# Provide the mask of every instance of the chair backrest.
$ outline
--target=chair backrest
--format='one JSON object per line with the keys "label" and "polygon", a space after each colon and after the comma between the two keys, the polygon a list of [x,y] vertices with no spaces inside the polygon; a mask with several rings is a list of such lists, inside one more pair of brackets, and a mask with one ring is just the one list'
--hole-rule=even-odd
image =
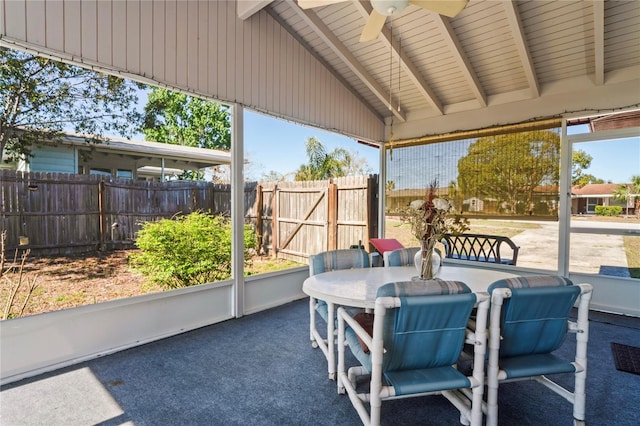
{"label": "chair backrest", "polygon": [[408,248],[402,248],[384,252],[383,256],[384,260],[384,267],[395,266],[407,266],[414,265],[414,259],[415,255],[420,249],[420,247],[412,247]]}
{"label": "chair backrest", "polygon": [[467,322],[477,298],[464,283],[455,281],[432,280],[428,281],[411,281],[386,284],[378,289],[377,298],[392,297],[400,299],[400,307],[387,309],[383,318],[383,343],[384,351],[382,370],[390,372],[395,371],[444,367],[453,365],[459,357],[464,341]]}
{"label": "chair backrest", "polygon": [[309,272],[311,276],[324,272],[343,269],[360,268],[370,267],[369,253],[362,249],[337,249],[318,253],[309,257]]}
{"label": "chair backrest", "polygon": [[500,280],[490,285],[488,289],[489,294],[500,288],[510,288],[511,296],[505,299],[501,308],[500,323],[500,357],[508,357],[549,353],[560,347],[564,341],[567,333],[567,322],[572,309],[581,291],[580,286],[574,286],[571,281],[565,278],[556,276],[529,276]]}

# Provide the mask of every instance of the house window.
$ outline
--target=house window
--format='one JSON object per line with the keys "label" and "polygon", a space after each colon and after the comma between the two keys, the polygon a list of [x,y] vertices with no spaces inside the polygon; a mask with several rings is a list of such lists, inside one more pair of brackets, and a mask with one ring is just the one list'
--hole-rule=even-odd
{"label": "house window", "polygon": [[133,178],[133,174],[131,170],[122,169],[118,169],[116,173],[116,177],[119,178],[124,178],[131,179]]}
{"label": "house window", "polygon": [[604,205],[603,202],[603,198],[596,198],[590,197],[592,198],[587,198],[586,212],[589,214],[594,214],[595,212],[595,207],[599,205]]}
{"label": "house window", "polygon": [[89,172],[90,175],[101,175],[110,176],[112,175],[111,170],[107,169],[99,168],[91,168]]}

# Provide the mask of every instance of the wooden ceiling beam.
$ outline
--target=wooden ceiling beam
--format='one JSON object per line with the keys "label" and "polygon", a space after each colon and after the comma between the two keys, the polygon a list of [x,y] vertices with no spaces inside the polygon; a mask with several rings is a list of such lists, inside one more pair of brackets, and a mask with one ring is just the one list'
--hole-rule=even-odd
{"label": "wooden ceiling beam", "polygon": [[592,5],[593,3],[594,38],[595,85],[604,85],[604,44],[605,20],[604,1],[598,0],[593,0]]}
{"label": "wooden ceiling beam", "polygon": [[[406,75],[412,82],[418,91],[425,99],[440,115],[444,115],[444,108],[441,102],[435,93],[421,75],[417,68],[409,58],[398,48],[398,44],[393,45],[391,31],[385,26],[377,39],[383,42],[386,48],[391,50],[395,59],[398,60],[401,67]],[[370,3],[357,1],[353,2],[365,21],[367,20],[372,10]]]}
{"label": "wooden ceiling beam", "polygon": [[432,13],[434,21],[439,29],[448,48],[459,67],[468,84],[482,108],[487,106],[487,97],[477,76],[470,62],[465,54],[456,34],[452,27],[448,18],[436,13]]}
{"label": "wooden ceiling beam", "polygon": [[390,110],[397,119],[402,122],[406,122],[406,118],[404,112],[400,111],[396,102],[388,98],[388,94],[382,86],[375,80],[355,57],[312,10],[301,9],[297,4],[292,4],[292,8],[300,17],[323,41],[362,81],[380,101],[389,106]]}
{"label": "wooden ceiling beam", "polygon": [[540,89],[533,62],[527,44],[517,8],[516,2],[512,2],[502,2],[511,31],[512,36],[522,63],[524,72],[528,82],[531,92],[532,98],[536,98],[540,96]]}

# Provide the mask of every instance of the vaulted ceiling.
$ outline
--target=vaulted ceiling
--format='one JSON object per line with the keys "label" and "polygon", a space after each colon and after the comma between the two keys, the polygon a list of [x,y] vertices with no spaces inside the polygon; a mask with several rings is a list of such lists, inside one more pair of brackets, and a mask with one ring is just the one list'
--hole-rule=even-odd
{"label": "vaulted ceiling", "polygon": [[[241,105],[267,114],[337,132],[372,143],[388,141],[419,144],[424,137],[550,119],[640,108],[640,0],[469,0],[459,14],[449,18],[411,4],[387,20],[381,33],[368,42],[359,41],[373,5],[383,0],[189,0],[0,0],[0,46],[15,48],[146,82],[186,91],[208,99]],[[407,0],[386,0],[391,6]]]}
{"label": "vaulted ceiling", "polygon": [[[303,10],[295,1],[265,1],[253,1],[254,9],[246,13],[246,18],[262,8],[300,41],[377,114],[391,124],[399,137],[414,137],[418,135],[528,120],[576,111],[628,107],[640,102],[640,1],[608,0],[512,1],[471,0],[458,16],[451,19],[411,4],[397,16],[387,18],[384,30],[375,40],[360,43],[359,38],[372,8],[369,1],[329,1],[323,6]],[[493,118],[483,118],[488,112]]]}

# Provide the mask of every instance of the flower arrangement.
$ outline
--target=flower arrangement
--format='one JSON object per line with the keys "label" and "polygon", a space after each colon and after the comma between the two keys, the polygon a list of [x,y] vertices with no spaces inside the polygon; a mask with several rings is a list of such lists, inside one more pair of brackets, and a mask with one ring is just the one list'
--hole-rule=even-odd
{"label": "flower arrangement", "polygon": [[433,265],[431,258],[436,245],[446,234],[458,235],[469,229],[468,220],[451,212],[455,209],[448,199],[436,196],[437,181],[433,181],[429,188],[424,199],[412,202],[408,210],[402,215],[401,220],[410,223],[413,235],[420,241],[421,247],[422,261],[420,279],[430,279],[434,277]]}

